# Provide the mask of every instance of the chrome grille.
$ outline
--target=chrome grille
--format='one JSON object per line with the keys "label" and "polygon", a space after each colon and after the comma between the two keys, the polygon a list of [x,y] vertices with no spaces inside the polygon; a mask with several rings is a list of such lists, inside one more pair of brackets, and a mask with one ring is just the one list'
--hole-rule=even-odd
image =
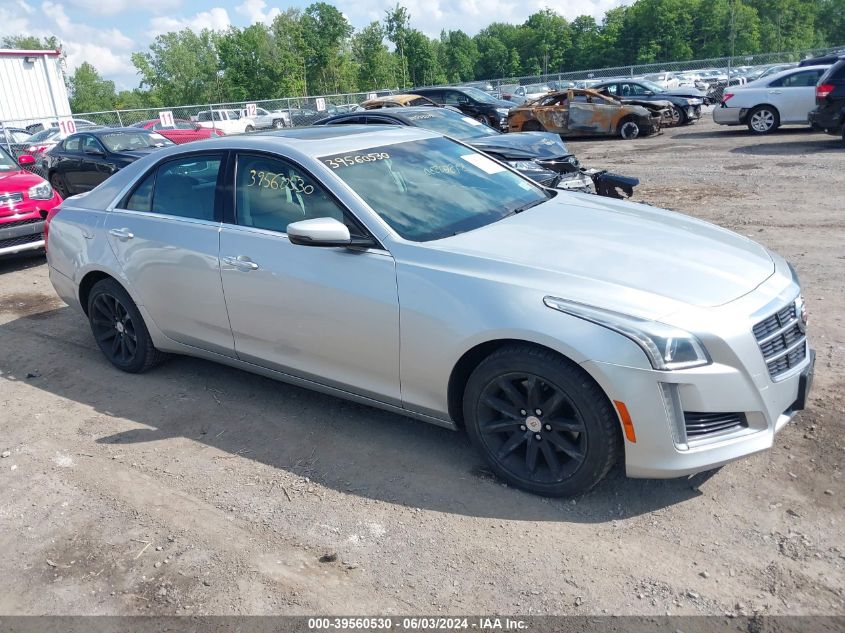
{"label": "chrome grille", "polygon": [[689,412],[684,411],[684,416],[687,440],[693,440],[716,434],[726,434],[748,426],[746,417],[744,413],[711,413]]}
{"label": "chrome grille", "polygon": [[770,377],[774,379],[801,363],[806,357],[807,352],[806,337],[801,325],[801,314],[798,313],[795,300],[772,315],[754,325],[753,332],[767,366]]}
{"label": "chrome grille", "polygon": [[0,249],[42,241],[44,238],[42,233],[34,233],[32,234],[6,239],[0,239]]}
{"label": "chrome grille", "polygon": [[0,229],[12,228],[14,227],[21,226],[38,223],[43,223],[43,219],[39,218],[30,218],[32,219],[18,220],[8,222],[4,222],[0,221]]}
{"label": "chrome grille", "polygon": [[23,201],[23,193],[19,192],[15,192],[11,193],[0,193],[0,206],[11,206],[19,202]]}

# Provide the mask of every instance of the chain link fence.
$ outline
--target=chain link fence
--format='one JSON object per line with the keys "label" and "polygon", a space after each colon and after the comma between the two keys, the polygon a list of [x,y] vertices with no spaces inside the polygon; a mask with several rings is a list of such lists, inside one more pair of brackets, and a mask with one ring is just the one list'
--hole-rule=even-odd
{"label": "chain link fence", "polygon": [[[382,96],[395,91],[386,90],[267,100],[82,113],[72,115],[77,131],[96,126],[119,127],[137,126],[164,132],[178,143],[214,135],[228,135],[266,129],[308,125],[327,116],[356,109],[360,103],[375,96]],[[669,87],[693,86],[705,91],[713,102],[721,100],[723,90],[728,86],[745,83],[752,70],[767,68],[782,64],[794,64],[804,59],[835,53],[845,54],[845,48],[841,47],[674,62],[665,62],[501,78],[463,83],[482,88],[499,95],[518,94],[519,88],[536,84],[549,89],[560,89],[589,87],[611,78],[649,78]],[[43,155],[62,139],[55,114],[21,120],[0,121],[0,143],[15,159],[25,154],[33,155],[35,161],[26,168],[46,177]],[[168,130],[182,130],[181,135],[169,134]],[[196,128],[208,129],[212,132],[204,132]],[[172,125],[161,125],[164,120]]]}

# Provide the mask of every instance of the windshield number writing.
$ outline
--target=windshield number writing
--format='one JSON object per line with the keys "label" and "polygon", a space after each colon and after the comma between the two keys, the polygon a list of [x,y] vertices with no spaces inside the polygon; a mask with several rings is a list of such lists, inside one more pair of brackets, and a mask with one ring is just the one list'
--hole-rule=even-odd
{"label": "windshield number writing", "polygon": [[314,193],[314,187],[305,183],[303,179],[296,175],[288,177],[280,173],[276,174],[271,172],[257,171],[253,169],[249,171],[251,178],[251,182],[246,186],[250,187],[254,186],[272,189],[286,189],[296,193],[308,195]]}
{"label": "windshield number writing", "polygon": [[442,175],[457,175],[460,173],[468,173],[469,169],[465,166],[461,164],[451,163],[447,163],[445,164],[433,165],[425,169],[424,173],[429,176],[444,174]]}
{"label": "windshield number writing", "polygon": [[347,167],[370,162],[389,159],[389,154],[383,152],[379,153],[372,153],[364,155],[353,155],[333,158],[324,160],[325,164],[333,169],[337,169],[341,167]]}

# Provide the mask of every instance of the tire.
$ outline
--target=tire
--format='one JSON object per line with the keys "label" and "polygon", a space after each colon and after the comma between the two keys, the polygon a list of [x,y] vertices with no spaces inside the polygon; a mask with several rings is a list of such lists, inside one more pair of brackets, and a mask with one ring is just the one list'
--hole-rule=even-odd
{"label": "tire", "polygon": [[522,131],[545,131],[544,127],[537,121],[526,121],[522,127]]}
{"label": "tire", "polygon": [[688,117],[686,113],[680,108],[673,105],[672,110],[671,119],[672,123],[675,127],[679,127],[688,124]]}
{"label": "tire", "polygon": [[488,118],[484,115],[477,115],[475,118],[477,121],[489,127],[490,126],[490,122]]}
{"label": "tire", "polygon": [[254,126],[251,125],[247,125],[245,129],[246,134],[247,133],[252,132],[255,130]]}
{"label": "tire", "polygon": [[58,192],[62,199],[66,199],[71,195],[63,178],[57,174],[52,174],[49,179],[50,183],[54,190]]}
{"label": "tire", "polygon": [[747,115],[747,127],[752,134],[763,135],[776,131],[780,125],[779,114],[776,108],[766,105],[754,107]]}
{"label": "tire", "polygon": [[284,121],[281,119],[274,119],[272,123],[272,128],[275,129],[280,129],[284,127]]}
{"label": "tire", "polygon": [[605,394],[590,376],[574,364],[548,350],[522,344],[502,347],[482,361],[470,376],[464,392],[463,411],[466,429],[473,444],[496,474],[511,486],[540,495],[554,497],[584,494],[604,478],[621,452],[621,434],[618,420]]}
{"label": "tire", "polygon": [[620,138],[627,140],[631,140],[639,137],[642,131],[640,125],[634,117],[629,117],[622,120],[619,125],[618,131]]}
{"label": "tire", "polygon": [[88,302],[89,323],[98,346],[109,361],[120,370],[130,373],[141,373],[160,363],[167,356],[156,349],[137,306],[123,287],[113,279],[103,279],[94,285],[89,295]]}

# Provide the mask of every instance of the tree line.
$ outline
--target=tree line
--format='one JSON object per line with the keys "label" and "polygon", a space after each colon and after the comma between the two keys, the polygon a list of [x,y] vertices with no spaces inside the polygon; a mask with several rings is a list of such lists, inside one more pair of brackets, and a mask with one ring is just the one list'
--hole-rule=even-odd
{"label": "tree line", "polygon": [[[337,7],[318,1],[303,9],[287,9],[267,25],[260,23],[241,28],[196,33],[188,29],[159,35],[147,50],[131,54],[140,81],[135,89],[117,91],[113,82],[102,78],[90,63],[82,63],[68,79],[72,111],[80,112],[268,99],[462,82],[481,79],[555,73],[585,69],[804,49],[845,43],[845,0],[637,0],[634,4],[610,9],[600,22],[585,14],[569,21],[549,8],[531,14],[523,24],[493,23],[471,37],[462,30],[443,30],[438,38],[431,38],[412,26],[409,10],[399,4],[386,11],[383,21],[375,21],[356,31]],[[56,48],[57,39],[15,36],[2,39],[3,47]]]}

